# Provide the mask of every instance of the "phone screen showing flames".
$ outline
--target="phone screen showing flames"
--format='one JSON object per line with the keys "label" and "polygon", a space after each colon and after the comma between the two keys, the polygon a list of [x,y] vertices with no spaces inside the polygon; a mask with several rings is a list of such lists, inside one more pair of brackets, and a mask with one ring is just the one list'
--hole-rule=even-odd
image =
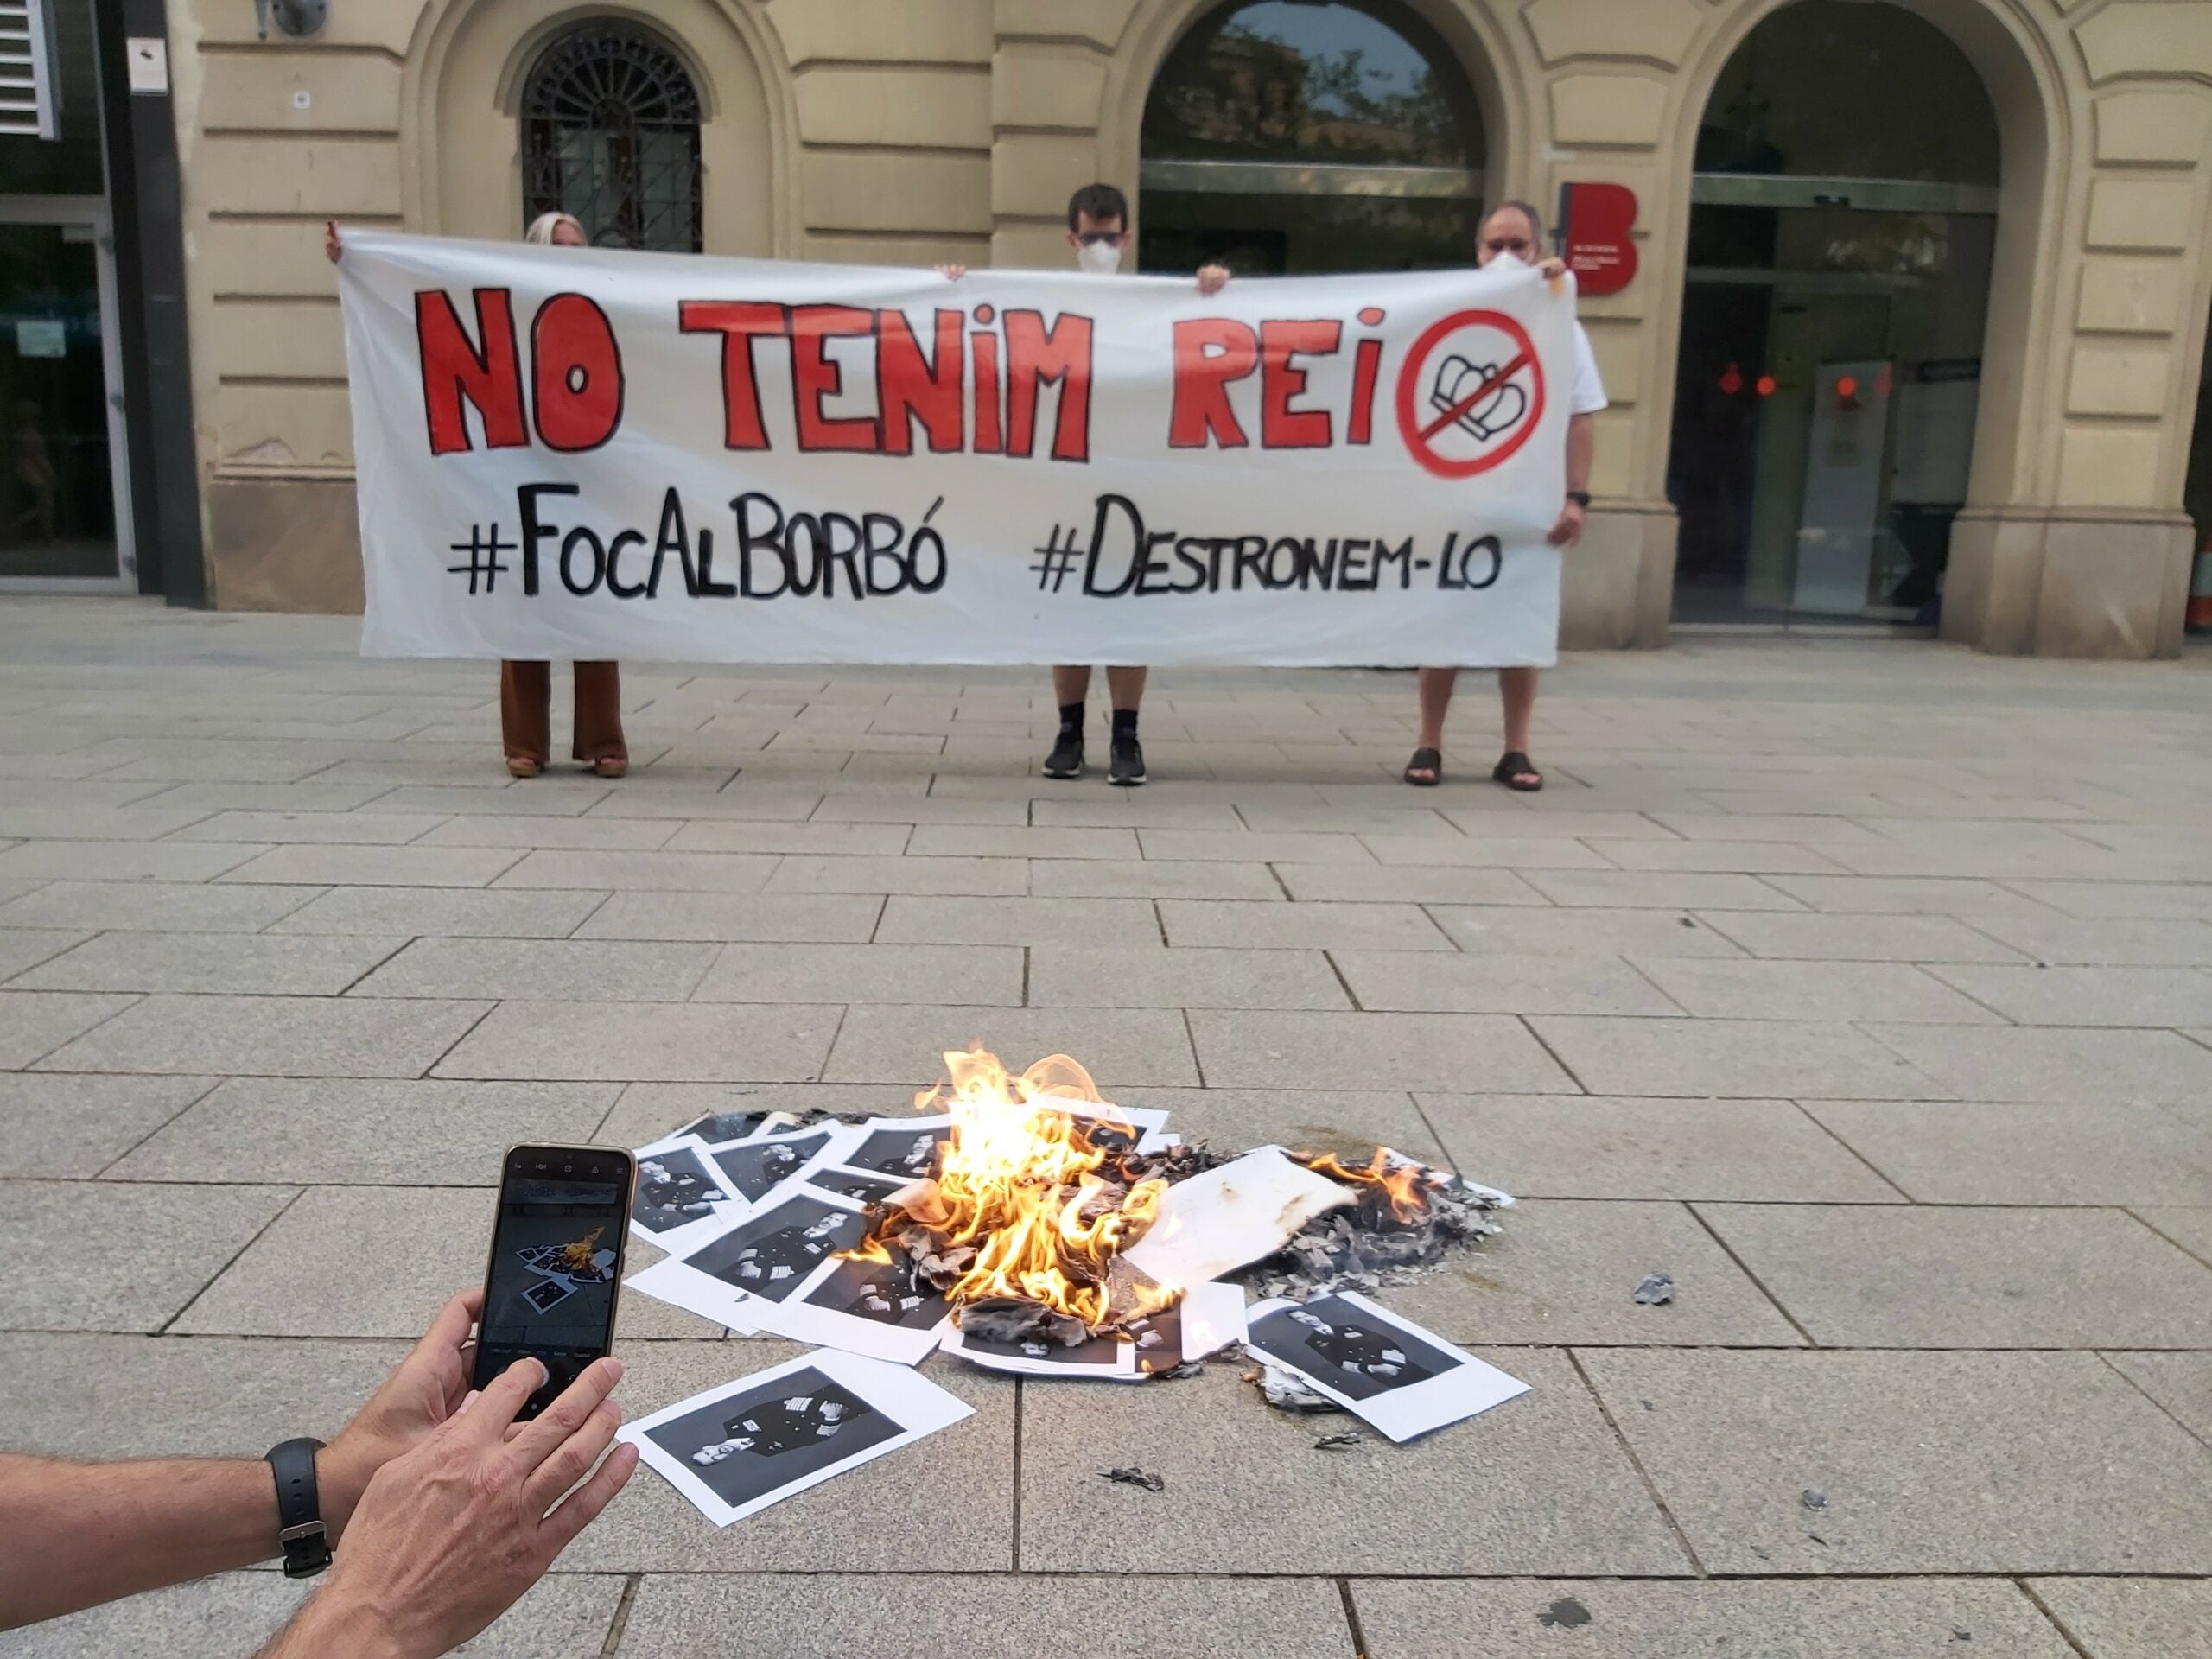
{"label": "phone screen showing flames", "polygon": [[622,1236],[626,1223],[620,1187],[611,1182],[512,1178],[502,1191],[479,1341],[476,1385],[481,1386],[522,1357],[536,1357],[546,1363],[551,1380],[533,1401],[534,1410],[550,1402],[586,1364],[609,1351]]}

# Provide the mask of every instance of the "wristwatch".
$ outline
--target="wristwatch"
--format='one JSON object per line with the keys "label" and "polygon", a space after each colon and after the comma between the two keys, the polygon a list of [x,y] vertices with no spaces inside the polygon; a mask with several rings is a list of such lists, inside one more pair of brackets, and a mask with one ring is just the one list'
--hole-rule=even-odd
{"label": "wristwatch", "polygon": [[276,1491],[279,1540],[283,1548],[283,1575],[295,1579],[315,1577],[330,1566],[333,1559],[325,1525],[320,1515],[315,1460],[324,1443],[310,1438],[297,1438],[280,1443],[267,1452],[264,1459],[272,1469]]}
{"label": "wristwatch", "polygon": [[1566,493],[1566,499],[1587,511],[1591,505],[1592,498],[1589,492],[1578,490],[1570,490]]}

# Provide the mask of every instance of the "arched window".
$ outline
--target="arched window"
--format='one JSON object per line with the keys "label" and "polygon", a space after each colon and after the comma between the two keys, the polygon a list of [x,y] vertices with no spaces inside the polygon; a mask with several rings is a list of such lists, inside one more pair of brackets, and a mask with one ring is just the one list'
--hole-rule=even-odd
{"label": "arched window", "polygon": [[1400,269],[1471,263],[1484,153],[1482,123],[1466,76],[1446,42],[1413,10],[1391,0],[1265,0],[1225,6],[1202,18],[1168,54],[1148,95],[1141,131],[1140,251],[1146,270],[1186,270],[1210,258],[1253,274]]}
{"label": "arched window", "polygon": [[672,50],[648,31],[626,23],[601,21],[561,35],[539,57],[528,79],[521,118],[525,222],[547,211],[565,211],[581,219],[592,245],[695,253],[702,249],[700,100],[690,74]]}

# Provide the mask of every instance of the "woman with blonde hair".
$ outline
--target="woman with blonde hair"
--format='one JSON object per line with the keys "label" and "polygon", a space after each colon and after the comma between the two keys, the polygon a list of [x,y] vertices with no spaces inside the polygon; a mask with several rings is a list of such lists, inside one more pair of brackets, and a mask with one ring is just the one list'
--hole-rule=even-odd
{"label": "woman with blonde hair", "polygon": [[[518,779],[538,776],[549,762],[550,746],[550,664],[545,661],[505,660],[500,666],[500,702],[503,742],[508,772]],[[572,756],[601,778],[617,779],[627,772],[627,752],[621,725],[619,664],[612,661],[575,662]],[[533,219],[524,233],[524,242],[540,245],[581,247],[589,245],[582,224],[573,214],[550,211]],[[344,245],[334,221],[326,225],[325,250],[333,264],[342,257]]]}

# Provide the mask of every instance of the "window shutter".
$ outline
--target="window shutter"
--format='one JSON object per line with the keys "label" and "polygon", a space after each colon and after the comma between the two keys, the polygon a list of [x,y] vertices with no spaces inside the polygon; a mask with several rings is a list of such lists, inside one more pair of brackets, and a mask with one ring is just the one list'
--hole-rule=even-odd
{"label": "window shutter", "polygon": [[0,135],[54,139],[59,137],[60,92],[49,0],[0,0]]}

